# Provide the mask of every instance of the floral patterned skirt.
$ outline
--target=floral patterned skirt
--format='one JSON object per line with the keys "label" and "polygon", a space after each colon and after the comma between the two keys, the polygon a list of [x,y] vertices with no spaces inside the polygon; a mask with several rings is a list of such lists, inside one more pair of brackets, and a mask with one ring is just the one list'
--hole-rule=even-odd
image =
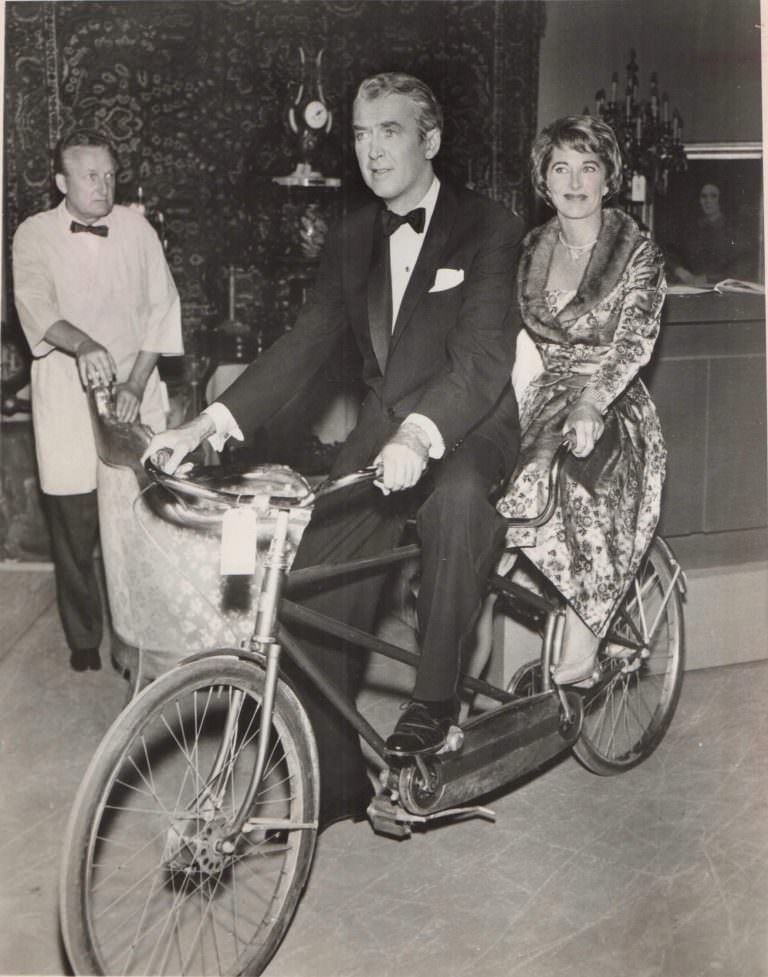
{"label": "floral patterned skirt", "polygon": [[[627,591],[653,535],[658,521],[667,454],[655,408],[642,382],[636,379],[606,412],[604,433],[587,459],[569,455],[561,468],[559,504],[550,522],[535,530],[508,529],[507,543],[518,548],[553,583],[596,636],[604,634],[614,610]],[[585,376],[551,374],[545,371],[525,390],[520,407],[523,436],[518,465],[497,508],[506,517],[531,517],[541,511],[546,500],[549,468],[555,451],[561,442],[564,421],[584,386]]]}

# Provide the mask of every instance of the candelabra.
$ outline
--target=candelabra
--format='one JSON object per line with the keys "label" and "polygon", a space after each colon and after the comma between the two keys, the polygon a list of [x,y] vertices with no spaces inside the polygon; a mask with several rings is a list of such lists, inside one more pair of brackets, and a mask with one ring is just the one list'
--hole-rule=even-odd
{"label": "candelabra", "polygon": [[640,99],[636,53],[632,49],[626,69],[626,82],[623,99],[618,98],[619,77],[617,71],[612,74],[609,97],[604,89],[597,90],[595,97],[595,115],[611,126],[621,147],[624,164],[623,183],[619,193],[619,203],[652,229],[653,219],[653,202],[655,195],[667,193],[670,173],[681,172],[687,168],[683,139],[684,126],[682,118],[676,108],[670,111],[669,97],[666,92],[659,96],[658,78],[655,72],[650,76],[650,97],[646,102]]}

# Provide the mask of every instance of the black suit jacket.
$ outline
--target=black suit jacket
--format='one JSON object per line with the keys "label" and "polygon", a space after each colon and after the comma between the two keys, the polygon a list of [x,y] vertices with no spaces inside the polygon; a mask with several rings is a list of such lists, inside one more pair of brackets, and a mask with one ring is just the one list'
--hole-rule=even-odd
{"label": "black suit jacket", "polygon": [[[336,473],[369,464],[387,438],[411,411],[424,414],[436,424],[449,452],[474,430],[498,444],[511,467],[518,442],[517,408],[510,382],[519,317],[514,296],[518,247],[523,231],[522,222],[498,204],[466,189],[455,191],[442,183],[427,235],[401,304],[383,371],[375,355],[369,319],[369,285],[372,248],[381,204],[373,201],[347,217],[329,237],[315,285],[293,328],[260,357],[220,396],[247,437],[268,421],[296,391],[310,381],[344,336],[353,336],[362,357],[362,378],[369,389],[356,424],[335,466]],[[450,288],[435,290],[443,281],[459,282]]]}

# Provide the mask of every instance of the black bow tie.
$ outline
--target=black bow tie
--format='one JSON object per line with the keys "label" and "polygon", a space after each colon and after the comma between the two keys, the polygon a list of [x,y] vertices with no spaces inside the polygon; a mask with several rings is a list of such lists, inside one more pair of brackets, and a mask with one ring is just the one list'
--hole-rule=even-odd
{"label": "black bow tie", "polygon": [[70,225],[70,231],[73,233],[87,232],[102,237],[107,237],[110,229],[105,225],[86,225],[73,220]]}
{"label": "black bow tie", "polygon": [[425,208],[421,207],[413,210],[404,215],[397,214],[387,209],[382,210],[382,227],[385,235],[389,236],[402,225],[407,223],[419,234],[423,233],[425,223],[426,213]]}

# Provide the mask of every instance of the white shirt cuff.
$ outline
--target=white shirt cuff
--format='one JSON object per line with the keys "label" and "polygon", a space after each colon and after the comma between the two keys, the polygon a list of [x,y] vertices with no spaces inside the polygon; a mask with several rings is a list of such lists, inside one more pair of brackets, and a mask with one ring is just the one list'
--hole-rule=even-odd
{"label": "white shirt cuff", "polygon": [[445,445],[441,434],[434,422],[424,415],[416,413],[411,413],[406,418],[404,423],[412,423],[419,427],[426,435],[430,443],[429,452],[430,459],[438,459],[442,458],[445,452]]}
{"label": "white shirt cuff", "polygon": [[219,402],[213,402],[201,412],[210,418],[215,426],[215,433],[209,436],[208,440],[212,447],[218,452],[222,450],[224,445],[229,438],[233,436],[236,440],[243,441],[244,437],[242,432],[230,411],[225,405]]}

